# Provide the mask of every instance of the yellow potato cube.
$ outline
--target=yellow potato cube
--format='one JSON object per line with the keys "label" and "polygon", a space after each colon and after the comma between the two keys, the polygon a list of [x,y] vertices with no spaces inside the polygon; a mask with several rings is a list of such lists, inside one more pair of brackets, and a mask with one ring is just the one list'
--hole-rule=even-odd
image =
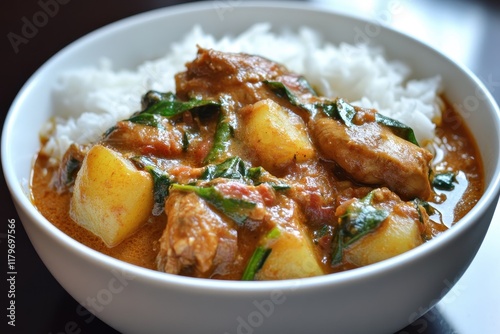
{"label": "yellow potato cube", "polygon": [[319,262],[312,243],[310,239],[306,236],[305,231],[301,229],[293,229],[287,228],[280,228],[280,235],[271,247],[271,252],[262,267],[256,275],[256,280],[276,280],[300,278],[323,275],[325,274]]}
{"label": "yellow potato cube", "polygon": [[77,223],[101,238],[109,248],[117,245],[137,230],[148,218],[154,206],[152,177],[147,172],[137,170],[133,164],[114,151],[101,145],[95,145],[88,152],[77,175],[70,204],[70,216]]}
{"label": "yellow potato cube", "polygon": [[258,156],[263,167],[271,171],[293,161],[302,162],[309,160],[315,156],[315,152],[306,132],[305,125],[300,117],[271,100],[267,99],[258,102],[242,111],[242,117],[244,141]]}
{"label": "yellow potato cube", "polygon": [[422,244],[423,242],[418,224],[418,221],[413,220],[393,214],[391,214],[376,230],[362,238],[347,248],[344,253],[346,260],[358,266],[364,266],[390,258],[403,253],[416,247]]}

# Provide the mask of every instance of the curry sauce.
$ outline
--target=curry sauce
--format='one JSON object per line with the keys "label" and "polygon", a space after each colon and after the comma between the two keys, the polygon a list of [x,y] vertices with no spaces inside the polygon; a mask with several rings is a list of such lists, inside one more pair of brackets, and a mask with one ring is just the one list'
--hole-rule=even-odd
{"label": "curry sauce", "polygon": [[[158,170],[167,172],[171,178],[169,194],[163,198],[158,212],[152,215],[131,235],[114,247],[109,247],[101,238],[75,222],[71,215],[72,187],[53,186],[61,175],[60,165],[54,166],[44,154],[38,155],[33,170],[31,187],[33,202],[41,213],[58,228],[76,240],[104,254],[146,268],[190,276],[225,279],[242,279],[259,250],[264,254],[250,279],[279,279],[330,273],[372,263],[385,257],[369,259],[365,254],[371,247],[367,240],[380,243],[382,231],[392,237],[391,222],[411,221],[409,244],[414,247],[449,228],[469,211],[481,197],[484,187],[482,163],[474,139],[460,115],[446,101],[441,122],[436,129],[436,138],[432,146],[433,154],[403,137],[373,110],[352,107],[354,115],[352,119],[337,119],[325,112],[328,101],[311,93],[301,77],[289,72],[280,65],[254,56],[221,54],[201,49],[198,57],[187,66],[187,71],[178,75],[176,97],[183,101],[206,101],[204,107],[220,100],[221,108],[206,114],[192,108],[167,120],[154,118],[156,123],[145,124],[139,113],[110,130],[99,144],[135,162],[137,168],[149,171],[155,180],[159,178]],[[376,152],[379,145],[370,143],[364,138],[352,144],[361,135],[353,131],[372,129],[383,138],[391,137],[407,157],[373,156],[367,149],[371,144]],[[266,113],[273,113],[273,107],[286,116],[286,131],[281,132],[279,127],[272,128],[274,139],[266,144],[267,137],[259,134],[261,124],[274,122],[282,116],[266,119]],[[451,172],[454,178],[450,189],[441,190],[429,184],[421,188],[422,179]],[[228,176],[205,176],[227,161],[236,162],[240,175],[236,182]],[[227,211],[209,197],[227,197],[234,203],[253,204],[238,211]],[[360,219],[348,217],[357,210],[377,223],[377,227],[358,231]],[[421,154],[422,170],[411,170],[410,160]],[[152,95],[153,102],[145,103],[145,110],[166,96]],[[409,185],[408,174],[417,186],[399,191],[400,184]],[[298,137],[305,138],[305,142],[288,152]],[[293,254],[298,239],[307,246]],[[394,159],[402,159],[404,171],[398,171]],[[352,108],[341,101],[336,101],[338,108]],[[225,126],[231,129],[225,135],[218,132]],[[277,147],[283,146],[270,152],[260,147]],[[306,109],[309,105],[321,106],[313,111]],[[288,258],[296,267],[283,265]],[[346,154],[331,154],[346,149]],[[151,160],[137,160],[137,155]],[[207,162],[212,153],[216,158]]]}

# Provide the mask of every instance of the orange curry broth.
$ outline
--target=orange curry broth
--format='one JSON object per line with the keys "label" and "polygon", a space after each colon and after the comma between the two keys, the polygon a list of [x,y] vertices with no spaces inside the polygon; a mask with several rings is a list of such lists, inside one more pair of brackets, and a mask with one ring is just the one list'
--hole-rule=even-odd
{"label": "orange curry broth", "polygon": [[[55,168],[49,167],[48,158],[40,153],[34,164],[31,183],[32,199],[38,210],[59,229],[76,240],[99,252],[135,265],[156,270],[155,258],[158,252],[158,241],[165,227],[167,219],[164,212],[158,217],[153,217],[133,235],[115,247],[109,248],[95,235],[75,223],[70,217],[69,212],[71,193],[66,191],[60,194],[51,187],[51,182]],[[482,162],[475,142],[462,117],[446,101],[446,107],[443,113],[442,124],[436,128],[437,138],[435,148],[445,156],[433,169],[437,171],[454,170],[459,170],[464,174],[466,180],[461,197],[452,203],[445,203],[439,207],[439,211],[448,213],[454,223],[466,214],[476,203],[482,195],[484,187],[484,179]],[[253,248],[249,244],[254,245],[256,241],[256,236],[245,232],[238,236],[238,244],[246,244],[249,253]],[[435,223],[434,228],[436,234],[448,227]],[[339,271],[339,267],[335,269],[324,263],[325,272]],[[436,196],[436,202],[443,200],[445,195]],[[316,254],[321,258],[325,258],[325,254]],[[321,248],[317,247],[319,253]],[[433,206],[434,201],[430,201]]]}

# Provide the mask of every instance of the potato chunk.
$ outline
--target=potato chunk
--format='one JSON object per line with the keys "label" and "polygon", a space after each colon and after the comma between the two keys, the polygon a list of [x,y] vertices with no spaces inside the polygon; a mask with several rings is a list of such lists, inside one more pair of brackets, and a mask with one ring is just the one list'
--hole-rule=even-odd
{"label": "potato chunk", "polygon": [[281,230],[281,234],[272,247],[272,251],[266,260],[264,264],[255,277],[259,280],[276,280],[300,278],[325,275],[317,259],[311,242],[302,231],[292,231],[286,230]]}
{"label": "potato chunk", "polygon": [[133,164],[114,151],[101,145],[95,145],[89,151],[83,161],[82,166],[76,177],[73,193],[70,204],[70,216],[77,223],[101,238],[109,248],[117,245],[134,232],[147,220],[152,210],[154,202],[153,195],[153,182],[151,176],[146,172],[137,170]]}
{"label": "potato chunk", "polygon": [[302,162],[306,161],[314,157],[315,152],[306,132],[303,122],[298,116],[288,111],[272,100],[265,99],[243,109],[241,113],[242,117],[244,140],[257,155],[263,167],[271,171],[276,169],[293,161]]}
{"label": "potato chunk", "polygon": [[277,219],[277,227],[279,230],[279,235],[268,243],[270,243],[271,252],[260,270],[256,275],[256,280],[273,280],[290,279],[317,276],[325,274],[319,261],[313,245],[304,227],[301,222],[302,216],[293,201],[288,201],[281,206],[284,219]]}
{"label": "potato chunk", "polygon": [[364,237],[345,251],[345,256],[348,261],[358,266],[364,266],[390,258],[415,248],[423,243],[417,221],[409,221],[399,216],[393,216],[386,219],[378,229],[373,233]]}
{"label": "potato chunk", "polygon": [[404,202],[395,194],[386,188],[374,190],[372,203],[367,205],[373,205],[373,208],[386,210],[390,213],[375,230],[362,237],[351,245],[346,248],[344,252],[345,259],[349,262],[357,266],[364,266],[390,258],[415,248],[423,243],[422,232],[426,225],[421,220],[428,221],[427,216],[425,212],[418,212],[415,206],[412,202]]}

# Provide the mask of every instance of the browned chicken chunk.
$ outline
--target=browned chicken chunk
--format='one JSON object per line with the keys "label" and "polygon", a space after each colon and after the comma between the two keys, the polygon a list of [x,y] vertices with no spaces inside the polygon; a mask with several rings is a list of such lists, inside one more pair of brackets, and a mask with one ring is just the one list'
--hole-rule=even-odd
{"label": "browned chicken chunk", "polygon": [[176,75],[176,92],[179,97],[186,98],[199,97],[203,98],[212,97],[222,97],[229,104],[233,104],[235,110],[245,105],[254,103],[267,98],[277,98],[265,85],[263,81],[281,81],[296,92],[307,96],[312,93],[301,84],[300,76],[290,72],[284,66],[258,56],[244,54],[228,53],[200,48],[195,60],[186,65],[187,70]]}
{"label": "browned chicken chunk", "polygon": [[183,134],[178,127],[174,126],[167,121],[162,124],[163,128],[154,127],[135,123],[127,121],[119,121],[114,128],[103,140],[103,142],[114,147],[119,148],[125,147],[129,150],[133,150],[142,154],[154,154],[163,157],[168,157],[177,156],[181,153],[183,148],[182,143]]}
{"label": "browned chicken chunk", "polygon": [[321,118],[313,124],[312,134],[317,142],[319,149],[325,158],[333,160],[357,181],[365,184],[386,186],[403,197],[409,199],[417,197],[426,200],[431,196],[431,186],[429,180],[429,164],[433,155],[428,151],[405,140],[395,135],[387,128],[375,122],[369,122],[349,127],[336,120],[328,118]]}
{"label": "browned chicken chunk", "polygon": [[172,192],[165,204],[165,211],[168,217],[167,226],[160,240],[160,249],[156,259],[158,270],[175,274],[189,273],[194,276],[206,276],[210,272],[209,276],[225,273],[227,266],[234,262],[237,250],[237,232],[232,222],[223,220],[220,216],[211,209],[205,201],[193,193]]}

